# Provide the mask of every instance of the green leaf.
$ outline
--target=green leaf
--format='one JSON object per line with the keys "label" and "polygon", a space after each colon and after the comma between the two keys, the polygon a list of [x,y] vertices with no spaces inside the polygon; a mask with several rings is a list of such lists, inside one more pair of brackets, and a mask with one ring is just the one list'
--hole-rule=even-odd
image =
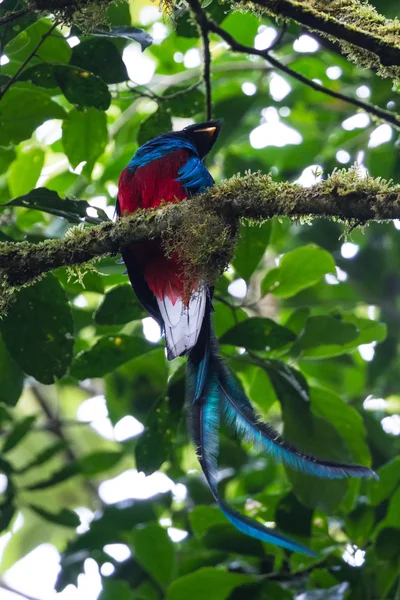
{"label": "green leaf", "polygon": [[[321,316],[312,316],[308,318],[293,348],[293,352],[301,352],[317,348],[317,357],[336,355],[337,352],[341,352],[343,346],[353,341],[358,337],[359,331],[354,325],[327,315]],[[305,355],[315,356],[314,352],[309,353],[304,352]]]}
{"label": "green leaf", "polygon": [[9,406],[15,406],[22,392],[23,388],[24,376],[23,372],[10,355],[3,341],[1,334],[0,335],[0,401]]}
{"label": "green leaf", "polygon": [[107,22],[111,25],[122,25],[131,26],[131,17],[129,0],[120,0],[117,2],[111,2],[107,7],[106,14]]}
{"label": "green leaf", "polygon": [[78,462],[73,462],[64,466],[60,469],[54,472],[49,478],[41,480],[34,484],[29,485],[26,489],[32,491],[42,490],[47,489],[65,481],[79,474],[80,472],[80,467]]}
{"label": "green leaf", "polygon": [[0,506],[0,532],[2,532],[8,528],[14,515],[16,508],[13,502],[12,498],[9,498],[3,502]]}
{"label": "green leaf", "polygon": [[24,70],[18,78],[18,81],[29,81],[36,86],[45,88],[49,89],[53,89],[58,87],[57,81],[55,80],[53,70],[53,65],[46,63],[42,63],[30,67]]}
{"label": "green leaf", "polygon": [[206,548],[220,551],[232,554],[239,554],[261,558],[265,556],[264,548],[260,540],[255,539],[239,531],[230,523],[225,521],[223,524],[215,525],[209,528],[204,535],[202,542]]}
{"label": "green leaf", "polygon": [[78,379],[82,380],[87,378],[100,377],[112,371],[124,363],[149,351],[154,350],[155,346],[142,338],[124,335],[109,335],[99,339],[93,347],[78,354],[74,360],[71,367],[71,374]]}
{"label": "green leaf", "polygon": [[109,470],[116,466],[123,456],[122,452],[108,451],[100,451],[87,454],[79,459],[64,466],[53,474],[48,478],[31,485],[26,489],[31,490],[43,490],[54,486],[80,474],[88,477],[92,477],[101,473]]}
{"label": "green leaf", "polygon": [[278,529],[283,532],[303,538],[309,538],[311,535],[313,511],[310,509],[302,505],[294,494],[291,491],[278,502],[275,512],[275,519]]}
{"label": "green leaf", "polygon": [[36,416],[27,416],[15,422],[12,429],[7,435],[4,442],[2,449],[2,453],[4,454],[11,450],[21,442],[30,431],[36,419]]}
{"label": "green leaf", "polygon": [[172,130],[172,126],[171,117],[168,113],[161,109],[159,109],[145,120],[141,125],[138,134],[138,143],[140,147],[145,143],[161,134],[166,133]]}
{"label": "green leaf", "polygon": [[328,569],[316,568],[311,572],[307,583],[309,588],[327,588],[332,587],[337,584],[337,580]]}
{"label": "green leaf", "polygon": [[[293,600],[293,596],[291,592],[287,589],[283,587],[278,583],[265,579],[259,584],[254,584],[254,588],[258,590],[255,600]],[[238,592],[238,596],[232,596],[232,600],[239,600],[244,596],[240,596],[242,591],[239,587]],[[248,585],[244,591],[245,592],[249,589]]]}
{"label": "green leaf", "polygon": [[130,285],[128,284],[123,284],[113,288],[106,293],[102,302],[96,311],[94,317],[96,323],[100,325],[118,325],[127,323],[133,320],[143,319],[147,314],[139,303]]}
{"label": "green leaf", "polygon": [[66,372],[72,359],[73,339],[73,323],[70,309],[63,289],[58,281],[54,276],[49,275],[33,285],[22,289],[15,296],[15,301],[11,304],[7,315],[0,324],[3,338],[8,350],[15,361],[27,374],[31,375],[43,384],[50,384],[54,382],[54,378],[61,378]]}
{"label": "green leaf", "polygon": [[227,17],[223,20],[222,24],[223,28],[242,44],[246,45],[253,46],[255,37],[257,34],[259,26],[259,20],[257,16],[249,13],[234,12],[230,12]]}
{"label": "green leaf", "polygon": [[371,507],[364,505],[359,505],[350,514],[346,515],[345,522],[345,529],[352,543],[362,548],[365,546],[374,527],[375,521],[375,510]]}
{"label": "green leaf", "polygon": [[107,39],[99,38],[93,38],[84,40],[72,49],[72,54],[70,64],[93,73],[103,79],[107,84],[124,82],[129,79],[126,67],[119,52],[114,44]]}
{"label": "green leaf", "polygon": [[[177,12],[175,17],[177,22],[176,29],[176,35],[188,38],[198,38],[198,30],[196,26],[193,22],[191,16],[188,11]],[[219,24],[226,16],[226,9],[218,2],[214,1],[207,4],[207,13],[215,23]]]}
{"label": "green leaf", "polygon": [[144,432],[140,437],[135,449],[135,456],[137,469],[148,475],[160,468],[163,463],[172,456],[175,445],[177,428],[182,415],[183,406],[185,401],[185,389],[183,373],[183,369],[179,369],[171,379],[168,386],[167,397],[161,396],[153,407],[146,422],[146,427]]}
{"label": "green leaf", "polygon": [[291,313],[289,317],[285,323],[285,326],[291,330],[298,335],[301,333],[310,314],[310,309],[306,307],[302,307],[295,310]]}
{"label": "green leaf", "polygon": [[170,414],[165,398],[160,398],[153,410],[146,424],[146,429],[139,439],[135,449],[135,455],[137,470],[146,474],[144,475],[150,475],[159,469],[169,457],[172,450],[174,440],[169,429],[165,429],[166,425],[170,419]]}
{"label": "green leaf", "polygon": [[9,461],[4,458],[0,457],[0,472],[6,475],[10,475],[14,473],[16,471],[15,470]]}
{"label": "green leaf", "polygon": [[278,397],[288,398],[294,403],[302,401],[306,403],[310,402],[309,389],[308,383],[303,374],[292,367],[281,361],[268,359],[263,362],[264,369],[268,374]]}
{"label": "green leaf", "polygon": [[268,245],[271,231],[272,222],[268,221],[258,226],[252,226],[248,223],[242,224],[240,230],[240,236],[233,261],[233,265],[239,277],[249,280],[264,254]]}
{"label": "green leaf", "polygon": [[70,103],[84,107],[92,107],[104,111],[109,108],[111,101],[111,95],[106,84],[101,78],[86,70],[72,66],[62,65],[53,67],[54,78],[67,99]]}
{"label": "green leaf", "polygon": [[146,571],[162,588],[166,588],[170,583],[174,577],[176,566],[176,558],[174,545],[167,532],[164,528],[155,523],[150,523],[136,528],[132,535],[132,541],[135,558],[138,562]]}
{"label": "green leaf", "polygon": [[201,505],[195,507],[189,514],[189,519],[191,527],[196,537],[200,538],[212,527],[216,525],[225,525],[227,522],[226,518],[218,507]]}
{"label": "green leaf", "polygon": [[[358,318],[350,313],[343,315],[341,321],[330,316],[310,317],[306,322],[304,328],[292,350],[302,349],[302,358],[323,358],[337,356],[344,354],[356,348],[360,345],[370,343],[374,341],[382,341],[386,335],[386,325],[369,319]],[[316,345],[319,340],[320,345]],[[315,343],[315,347],[311,346]]]}
{"label": "green leaf", "polygon": [[59,512],[57,513],[50,512],[38,506],[33,505],[29,503],[29,508],[48,522],[67,527],[75,528],[80,525],[80,519],[78,515],[74,512],[68,509],[64,508]]}
{"label": "green leaf", "polygon": [[31,189],[35,187],[41,173],[44,163],[44,159],[45,155],[42,149],[38,148],[31,148],[26,151],[21,152],[16,160],[12,164],[8,172],[8,184],[12,196],[17,196],[27,194]]}
{"label": "green leaf", "polygon": [[177,15],[177,20],[176,31],[177,35],[182,37],[189,38],[198,38],[198,30],[195,24],[192,22],[191,17],[187,11],[182,14]]}
{"label": "green leaf", "polygon": [[5,173],[10,164],[16,159],[16,152],[14,148],[0,146],[0,172]]}
{"label": "green leaf", "polygon": [[400,515],[398,509],[399,504],[400,500],[400,487],[397,488],[392,495],[389,501],[389,505],[387,511],[384,521],[385,525],[392,526],[400,529]]}
{"label": "green leaf", "polygon": [[[24,62],[34,50],[36,52],[33,61],[49,63],[67,63],[71,55],[71,50],[64,36],[56,29],[53,34],[47,37],[37,50],[35,50],[44,35],[49,32],[52,25],[51,20],[43,19],[38,21],[22,31],[10,42],[6,45],[4,53],[9,57],[12,65]],[[30,67],[33,62],[30,60]]]}
{"label": "green leaf", "polygon": [[134,590],[134,594],[132,600],[159,600],[159,591],[157,586],[149,580],[145,580]]}
{"label": "green leaf", "polygon": [[343,401],[340,397],[333,392],[325,388],[311,387],[311,408],[314,415],[322,418],[331,423],[340,435],[350,452],[352,461],[359,463],[365,466],[370,466],[371,462],[370,450],[366,441],[366,432],[363,420],[359,412],[352,406]]}
{"label": "green leaf", "polygon": [[[158,494],[146,500],[128,500],[112,505],[104,505],[96,514],[90,525],[90,530],[78,536],[71,540],[62,555],[61,562],[62,569],[56,584],[57,591],[61,591],[65,586],[71,583],[76,585],[78,576],[84,569],[84,561],[95,554],[101,562],[109,561],[109,555],[105,553],[103,549],[106,544],[115,543],[128,543],[132,535],[132,530],[137,524],[156,521],[159,509],[164,510],[169,508],[172,500],[171,492],[163,494]],[[139,579],[145,574],[134,559],[124,564],[123,569],[127,567],[129,571],[139,572]]]}
{"label": "green leaf", "polygon": [[[244,129],[242,126],[247,114],[248,114],[255,103],[255,98],[247,96],[243,94],[236,94],[223,99],[214,103],[214,112],[216,117],[224,119],[224,125],[218,139],[218,145],[222,148],[229,148],[231,142],[237,139],[237,132]],[[218,2],[214,3],[217,4],[222,7]]]}
{"label": "green leaf", "polygon": [[156,346],[154,350],[145,354],[141,355],[126,363],[110,374],[105,377],[105,393],[110,419],[114,425],[127,414],[131,414],[145,424],[156,402],[160,402],[160,397],[165,397],[167,388],[169,372],[163,347]]}
{"label": "green leaf", "polygon": [[248,317],[244,310],[238,307],[234,309],[220,302],[216,301],[214,303],[215,308],[214,321],[215,332],[218,338],[219,338],[225,333],[232,328],[239,322],[247,321]]}
{"label": "green leaf", "polygon": [[[16,206],[38,210],[64,218],[69,221],[75,223],[79,223],[83,220],[89,223],[97,224],[109,220],[105,212],[100,209],[91,207],[87,201],[79,200],[62,199],[56,192],[43,188],[37,188],[24,195],[14,199],[0,206]],[[88,208],[97,211],[97,217],[87,215]]]}
{"label": "green leaf", "polygon": [[[180,95],[176,98],[163,102],[163,110],[172,116],[186,118],[199,114],[201,111],[204,104],[204,95],[200,90],[196,88],[184,94]],[[170,86],[164,96],[168,96],[185,89],[181,87]]]}
{"label": "green leaf", "polygon": [[64,109],[58,104],[51,100],[49,96],[30,83],[15,83],[7,92],[0,104],[0,145],[15,145],[24,140],[30,138],[35,129],[45,121],[52,119],[63,119],[66,115]]}
{"label": "green leaf", "polygon": [[0,89],[3,90],[3,88],[7,86],[11,80],[11,77],[7,75],[3,74],[0,73]]}
{"label": "green leaf", "polygon": [[380,480],[370,480],[368,483],[368,498],[372,505],[376,506],[382,503],[387,498],[391,496],[400,482],[400,457],[396,457],[379,468],[377,472]]}
{"label": "green leaf", "polygon": [[245,392],[260,414],[266,415],[272,406],[277,400],[275,392],[267,372],[258,365],[254,366],[237,361],[233,357],[228,361],[232,371],[238,374],[244,386]]}
{"label": "green leaf", "polygon": [[384,561],[380,560],[375,573],[374,589],[372,590],[373,597],[381,599],[390,599],[390,594],[391,590],[395,590],[398,585],[398,567],[395,560],[382,562]]}
{"label": "green leaf", "polygon": [[220,344],[228,344],[247,348],[247,349],[260,351],[265,350],[275,350],[281,348],[294,341],[295,335],[288,329],[276,323],[271,319],[255,317],[246,320],[236,325],[231,329],[224,333],[220,339]]}
{"label": "green leaf", "polygon": [[91,477],[113,468],[115,466],[119,463],[123,456],[122,452],[108,451],[98,451],[85,455],[78,460],[79,470],[82,474],[88,477]]}
{"label": "green leaf", "polygon": [[65,440],[49,446],[39,453],[30,461],[22,467],[18,469],[17,473],[21,474],[26,472],[33,468],[40,466],[44,464],[50,460],[55,456],[61,452],[67,450],[67,444]]}
{"label": "green leaf", "polygon": [[116,38],[122,38],[127,39],[131,41],[137,41],[141,46],[142,51],[143,51],[152,44],[153,40],[151,36],[145,31],[139,28],[132,26],[115,26],[105,29],[95,29],[90,35],[101,36]]}
{"label": "green leaf", "polygon": [[[4,26],[2,42],[3,46],[5,45],[22,31],[27,29],[29,25],[30,25],[37,20],[37,12],[30,11],[25,16],[21,16],[16,20]],[[18,10],[19,4],[19,0],[4,0],[0,5],[0,17],[4,17],[10,13]]]}
{"label": "green leaf", "polygon": [[205,567],[175,580],[170,586],[167,592],[166,600],[196,600],[225,600],[232,592],[236,587],[254,582],[256,580],[255,576],[233,573],[210,567]]}
{"label": "green leaf", "polygon": [[330,253],[322,249],[315,246],[305,246],[289,252],[284,255],[281,260],[278,267],[268,272],[262,283],[262,294],[272,293],[278,296],[286,298],[295,295],[300,291],[315,284],[326,274],[335,272],[335,263]]}
{"label": "green leaf", "polygon": [[96,161],[104,151],[108,141],[108,134],[106,117],[105,113],[100,111],[95,108],[89,108],[84,111],[72,110],[63,124],[62,135],[62,143],[66,154],[70,163],[74,168],[83,161],[87,161],[83,172],[89,177]]}
{"label": "green leaf", "polygon": [[[350,453],[344,440],[331,422],[318,416],[318,411],[314,414],[313,405],[309,399],[307,383],[302,375],[287,365],[283,367],[281,362],[267,360],[265,365],[282,407],[285,439],[293,444],[302,451],[311,453],[319,457],[348,463],[350,459]],[[326,512],[330,513],[338,507],[347,492],[348,482],[342,480],[324,481],[323,487],[318,478],[305,475],[285,467],[294,492],[299,500],[308,508],[318,508]]]}
{"label": "green leaf", "polygon": [[358,345],[368,344],[374,342],[381,342],[386,339],[387,331],[387,325],[373,320],[358,317],[352,313],[347,313],[343,315],[343,321],[350,323],[356,327],[359,331],[359,335],[356,341]]}
{"label": "green leaf", "polygon": [[398,558],[398,552],[400,544],[400,529],[396,528],[385,528],[380,530],[375,543],[376,551],[377,554],[380,559],[388,561]]}
{"label": "green leaf", "polygon": [[132,591],[127,581],[113,579],[109,577],[102,579],[102,590],[97,600],[133,600]]}

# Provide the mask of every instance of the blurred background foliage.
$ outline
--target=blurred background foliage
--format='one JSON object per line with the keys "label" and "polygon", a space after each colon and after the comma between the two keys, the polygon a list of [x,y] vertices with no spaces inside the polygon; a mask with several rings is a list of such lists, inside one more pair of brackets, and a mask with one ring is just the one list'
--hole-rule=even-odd
{"label": "blurred background foliage", "polygon": [[[107,257],[85,268],[61,269],[18,294],[0,325],[0,597],[75,600],[181,599],[360,600],[399,599],[400,495],[399,412],[400,400],[399,313],[400,263],[399,223],[378,223],[351,231],[336,222],[321,219],[302,223],[275,218],[259,227],[244,223],[233,264],[216,284],[214,321],[222,352],[258,411],[292,442],[320,456],[370,465],[379,473],[380,481],[321,481],[287,470],[243,443],[226,427],[221,435],[220,486],[231,504],[307,544],[320,553],[316,559],[288,552],[240,535],[213,504],[187,436],[184,403],[184,359],[168,364],[157,327],[136,302],[120,264]],[[83,32],[76,26],[54,25],[52,20],[32,13],[2,28],[0,86],[9,87],[0,102],[0,241],[36,241],[68,235],[69,229],[113,217],[118,176],[140,144],[162,132],[204,119],[204,90],[201,81],[201,46],[196,29],[185,10],[173,20],[161,15],[156,5],[146,0],[116,0],[104,8],[109,27]],[[277,181],[297,181],[308,187],[335,168],[358,163],[360,171],[400,182],[398,132],[345,102],[321,94],[270,68],[261,58],[233,54],[218,38],[211,35],[213,116],[224,118],[224,130],[207,164],[216,180],[250,169],[270,172]],[[396,111],[400,103],[393,83],[348,63],[331,43],[290,22],[274,54],[296,71],[335,90]],[[282,23],[235,12],[215,0],[206,9],[223,28],[244,44],[267,48],[281,31]],[[374,0],[379,12],[393,18],[398,9],[391,0]],[[0,16],[19,8],[18,0],[2,0]]]}

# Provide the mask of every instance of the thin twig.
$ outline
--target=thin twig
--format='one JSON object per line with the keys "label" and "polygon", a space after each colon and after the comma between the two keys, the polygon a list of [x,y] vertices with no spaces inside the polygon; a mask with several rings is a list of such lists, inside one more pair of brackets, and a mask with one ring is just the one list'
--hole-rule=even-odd
{"label": "thin twig", "polygon": [[203,44],[203,78],[205,86],[206,96],[206,111],[205,109],[206,117],[207,122],[212,119],[212,99],[211,76],[211,60],[210,43],[208,35],[208,31],[205,24],[199,23],[200,27]]}
{"label": "thin twig", "polygon": [[[57,418],[54,422],[49,420],[45,423],[41,425],[33,426],[30,430],[30,432],[39,432],[39,433],[44,431],[53,433],[57,431],[61,428],[68,427],[80,427],[84,426],[87,427],[92,425],[96,420],[91,421],[57,420]],[[0,430],[0,437],[7,436],[10,432],[12,428]]]}
{"label": "thin twig", "polygon": [[70,446],[70,444],[63,431],[60,425],[60,421],[54,413],[47,400],[38,388],[37,386],[32,386],[31,391],[40,407],[43,411],[47,418],[47,425],[46,429],[49,429],[48,424],[52,423],[51,424],[51,431],[61,440],[66,443],[66,451],[65,449],[66,458],[70,461],[76,461],[77,457],[76,455]]}
{"label": "thin twig", "polygon": [[0,18],[0,26],[3,26],[29,13],[32,10],[28,7],[26,7],[10,13]]}
{"label": "thin twig", "polygon": [[287,30],[287,22],[285,22],[282,27],[280,32],[277,37],[273,42],[266,50],[269,52],[276,50],[279,46],[280,45]]}
{"label": "thin twig", "polygon": [[[47,425],[52,425],[46,428],[53,433],[60,440],[66,444],[65,452],[65,456],[68,462],[77,462],[78,457],[72,448],[70,442],[64,432],[61,425],[62,423],[52,409],[47,400],[41,392],[38,386],[32,386],[31,390],[36,400],[43,411],[47,418]],[[97,502],[101,502],[98,495],[98,491],[95,485],[89,480],[85,479],[84,485],[89,493]]]}
{"label": "thin twig", "polygon": [[206,96],[206,108],[205,106],[206,120],[208,121],[212,119],[212,100],[211,77],[211,62],[210,43],[208,33],[209,30],[208,25],[208,20],[206,14],[203,10],[197,10],[197,5],[200,6],[197,1],[189,0],[189,5],[195,14],[202,38],[203,48],[203,78],[205,86]]}
{"label": "thin twig", "polygon": [[206,95],[206,120],[208,121],[212,119],[212,99],[211,76],[211,59],[210,46],[208,34],[207,30],[202,28],[201,30],[203,42],[203,58],[204,62],[203,69],[203,76],[205,85]]}
{"label": "thin twig", "polygon": [[[158,102],[162,102],[169,101],[175,99],[192,91],[200,86],[202,82],[200,80],[194,84],[186,88],[173,93],[168,95],[159,95],[152,91],[147,88],[148,90],[146,93],[136,88],[130,88],[128,84],[128,86],[132,93],[140,97],[148,98]],[[121,100],[132,99],[130,98],[122,97]]]}
{"label": "thin twig", "polygon": [[0,101],[4,96],[8,90],[16,81],[22,72],[32,59],[40,48],[44,42],[51,34],[57,26],[59,22],[55,22],[45,34],[43,35],[38,43],[16,72],[1,91],[0,94]]}
{"label": "thin twig", "polygon": [[198,0],[189,0],[190,5],[197,19],[203,19],[206,23],[209,32],[215,33],[225,41],[226,41],[234,52],[242,53],[262,57],[274,67],[301,82],[316,91],[353,105],[364,110],[368,113],[386,121],[400,129],[400,117],[392,112],[343,94],[332,90],[304,76],[285,65],[277,59],[269,54],[270,49],[261,50],[241,44],[230,34],[207,17]]}

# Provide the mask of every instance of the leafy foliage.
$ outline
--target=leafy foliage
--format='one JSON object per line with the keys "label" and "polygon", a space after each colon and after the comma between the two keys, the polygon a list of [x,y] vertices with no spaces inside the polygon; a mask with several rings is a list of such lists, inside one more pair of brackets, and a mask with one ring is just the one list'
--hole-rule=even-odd
{"label": "leafy foliage", "polygon": [[[76,584],[88,558],[101,567],[102,599],[200,599],[394,600],[398,597],[400,472],[398,422],[400,380],[398,299],[400,264],[399,232],[392,223],[376,223],[363,230],[320,219],[310,224],[274,219],[259,226],[243,222],[232,266],[215,285],[213,318],[222,353],[258,412],[295,444],[322,457],[373,466],[380,480],[322,481],[288,470],[238,440],[226,426],[220,439],[220,489],[232,504],[263,522],[275,522],[279,530],[309,543],[318,554],[317,559],[292,554],[241,535],[217,509],[203,480],[187,434],[183,358],[167,364],[163,348],[114,256],[78,270],[61,269],[17,293],[0,325],[0,532],[10,531],[19,513],[25,522],[5,544],[0,565],[2,572],[42,543],[53,543],[61,554],[57,591]],[[5,26],[0,41],[2,60],[0,88],[12,83],[0,101],[0,241],[35,242],[75,234],[70,225],[88,226],[112,218],[118,177],[139,145],[187,119],[204,120],[205,89],[199,82],[199,34],[187,11],[178,11],[173,19],[157,16],[152,2],[110,1],[104,22],[89,31],[58,26],[28,59],[52,23],[40,13],[30,13]],[[279,181],[296,181],[308,186],[337,167],[358,161],[373,175],[399,180],[400,164],[394,129],[360,115],[350,103],[320,93],[255,59],[233,53],[211,35],[213,114],[224,119],[223,132],[207,164],[217,181],[248,169],[269,172]],[[391,83],[346,61],[333,44],[318,36],[316,52],[293,43],[305,32],[291,22],[273,54],[299,73],[337,91],[395,111],[400,101]],[[206,8],[212,18],[244,45],[263,44],[282,28],[281,22],[234,11],[214,0]],[[394,2],[375,0],[376,9],[393,17]],[[15,0],[0,3],[0,18],[17,8]],[[109,547],[124,544],[126,557],[117,561]],[[91,514],[90,526],[76,529],[83,514]],[[103,426],[99,425],[93,406],[101,407]]]}
{"label": "leafy foliage", "polygon": [[73,324],[71,314],[64,291],[55,277],[50,275],[32,286],[21,290],[1,325],[2,335],[8,350],[14,359],[26,373],[33,376],[39,381],[46,384],[52,384],[55,377],[60,378],[65,374],[72,358],[73,336]]}

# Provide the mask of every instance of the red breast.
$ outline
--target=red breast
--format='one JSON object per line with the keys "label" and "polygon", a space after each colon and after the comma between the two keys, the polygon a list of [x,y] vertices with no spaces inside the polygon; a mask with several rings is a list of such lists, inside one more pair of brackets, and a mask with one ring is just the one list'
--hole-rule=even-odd
{"label": "red breast", "polygon": [[133,212],[139,208],[153,208],[159,206],[162,201],[167,202],[176,202],[182,200],[187,196],[180,182],[175,180],[178,178],[180,169],[186,162],[189,156],[187,150],[176,150],[161,158],[152,161],[146,165],[137,169],[133,173],[126,167],[122,172],[119,179],[118,188],[118,197],[121,210],[121,214]]}

